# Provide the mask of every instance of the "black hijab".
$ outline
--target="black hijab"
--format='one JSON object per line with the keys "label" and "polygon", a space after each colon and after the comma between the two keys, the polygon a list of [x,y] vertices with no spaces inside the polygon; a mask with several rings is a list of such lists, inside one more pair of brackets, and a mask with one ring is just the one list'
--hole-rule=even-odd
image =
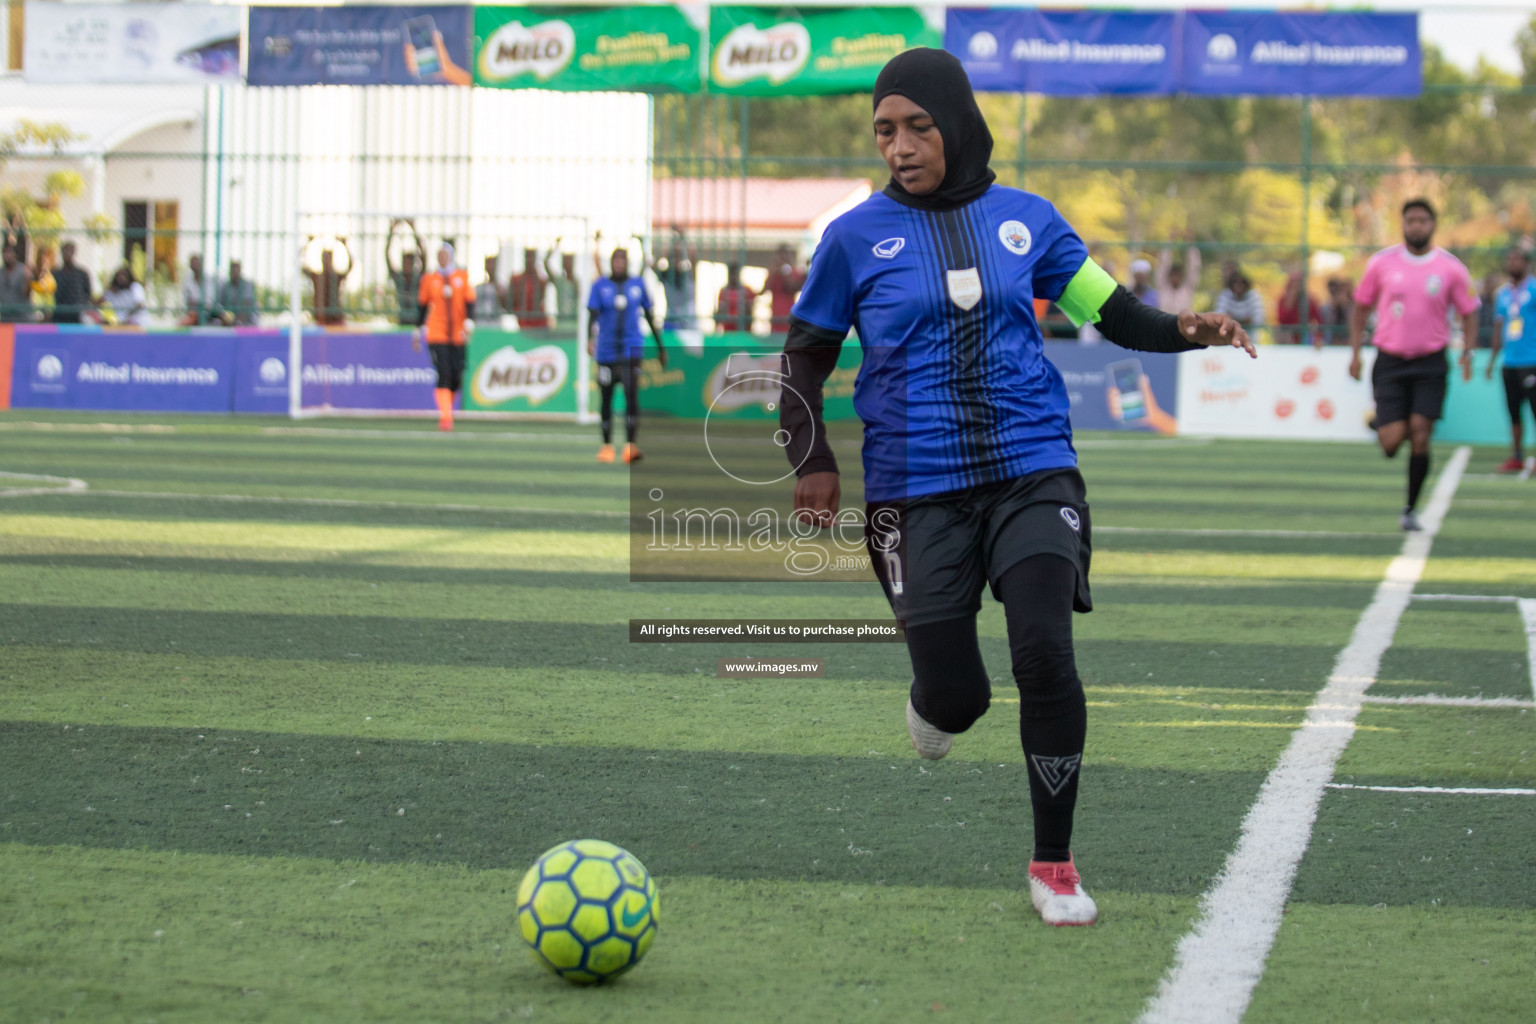
{"label": "black hijab", "polygon": [[893,177],[883,190],[887,196],[909,207],[942,212],[963,206],[985,193],[997,176],[988,166],[994,143],[960,60],[946,51],[929,48],[917,48],[903,52],[889,61],[880,72],[874,88],[873,101],[875,109],[888,94],[902,95],[924,109],[933,118],[943,141],[946,169],[944,178],[934,191],[921,195],[910,194]]}

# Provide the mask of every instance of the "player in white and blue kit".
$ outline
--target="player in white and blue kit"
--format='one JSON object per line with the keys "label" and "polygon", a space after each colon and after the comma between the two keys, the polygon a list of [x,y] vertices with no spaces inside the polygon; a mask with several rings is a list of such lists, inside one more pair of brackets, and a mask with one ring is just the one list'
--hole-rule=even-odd
{"label": "player in white and blue kit", "polygon": [[877,79],[873,103],[875,140],[893,175],[885,189],[830,224],[813,258],[807,281],[791,316],[780,421],[796,471],[795,508],[800,517],[830,526],[841,496],[837,465],[821,422],[822,387],[851,328],[864,350],[853,401],[864,426],[866,538],[877,575],[905,632],[914,676],[907,708],[909,735],[920,756],[936,759],[989,708],[991,685],[977,642],[976,617],[986,585],[1005,608],[1035,826],[1035,849],[1029,868],[1032,903],[1049,924],[1091,924],[1098,914],[1073,864],[1070,841],[1086,727],[1086,705],[1073,654],[1071,612],[1089,610],[1090,514],[1072,440],[1068,396],[1061,376],[1046,358],[1032,300],[1051,299],[1078,324],[1094,322],[1105,337],[1129,348],[1168,352],[1221,344],[1254,350],[1240,324],[1223,314],[1164,313],[1142,305],[1089,258],[1085,244],[1047,200],[996,184],[988,163],[993,142],[960,62],[944,51],[916,48],[889,61]]}
{"label": "player in white and blue kit", "polygon": [[622,247],[614,250],[610,262],[610,275],[593,283],[587,305],[590,315],[588,350],[598,364],[597,378],[600,390],[600,417],[603,442],[597,457],[598,461],[611,463],[616,460],[612,440],[612,409],[615,386],[621,386],[624,392],[626,443],[621,457],[627,463],[639,460],[642,454],[636,443],[640,411],[639,380],[645,339],[639,327],[643,318],[657,344],[659,364],[665,369],[667,361],[662,335],[652,316],[653,301],[642,279],[628,277],[628,252]]}
{"label": "player in white and blue kit", "polygon": [[1495,297],[1496,323],[1489,365],[1489,375],[1502,350],[1503,364],[1502,376],[1511,424],[1512,455],[1500,468],[1500,472],[1520,472],[1524,466],[1522,409],[1527,404],[1536,415],[1536,281],[1529,273],[1529,254],[1519,248],[1512,248],[1505,253],[1504,268],[1511,281],[1500,288]]}

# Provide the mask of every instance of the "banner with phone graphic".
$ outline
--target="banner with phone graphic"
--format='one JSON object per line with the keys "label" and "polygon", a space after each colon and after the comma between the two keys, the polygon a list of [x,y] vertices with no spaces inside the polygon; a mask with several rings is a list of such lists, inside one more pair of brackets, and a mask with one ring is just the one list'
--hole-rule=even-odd
{"label": "banner with phone graphic", "polygon": [[669,6],[623,7],[519,7],[483,6],[474,8],[475,57],[473,71],[475,85],[502,88],[536,88],[567,91],[697,92],[701,87],[699,55],[703,32],[680,8]]}
{"label": "banner with phone graphic", "polygon": [[821,8],[719,6],[710,8],[709,91],[746,95],[807,95],[870,91],[883,64],[899,53],[918,46],[943,48],[943,29],[941,8],[922,9],[913,7]]}
{"label": "banner with phone graphic", "polygon": [[1083,345],[1075,342],[1046,341],[1045,354],[1063,378],[1070,401],[1070,414],[1073,430],[1137,430],[1171,435],[1178,430],[1179,395],[1177,358],[1172,355],[1144,354],[1139,357],[1113,345]]}
{"label": "banner with phone graphic", "polygon": [[471,8],[467,5],[351,5],[330,7],[250,7],[247,82],[259,86],[326,85],[468,85],[472,84],[470,44]]}

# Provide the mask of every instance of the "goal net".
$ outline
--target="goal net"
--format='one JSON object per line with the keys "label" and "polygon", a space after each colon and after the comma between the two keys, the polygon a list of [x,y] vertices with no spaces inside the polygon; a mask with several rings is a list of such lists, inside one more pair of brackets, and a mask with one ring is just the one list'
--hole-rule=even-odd
{"label": "goal net", "polygon": [[[432,397],[437,379],[425,344],[415,345],[420,280],[446,258],[465,271],[474,291],[460,414],[468,417],[590,420],[586,295],[606,264],[599,252],[628,243],[633,266],[642,267],[639,241],[604,237],[584,217],[358,210],[298,213],[293,217],[286,371],[289,415],[294,418],[325,416],[437,416]],[[264,362],[263,375],[279,373]]]}

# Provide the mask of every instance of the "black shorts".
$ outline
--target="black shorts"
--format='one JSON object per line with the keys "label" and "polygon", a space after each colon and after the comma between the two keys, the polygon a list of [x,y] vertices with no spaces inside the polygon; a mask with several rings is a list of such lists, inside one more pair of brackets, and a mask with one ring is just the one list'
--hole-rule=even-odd
{"label": "black shorts", "polygon": [[1502,371],[1508,411],[1512,424],[1521,422],[1521,403],[1528,403],[1536,416],[1536,366],[1528,367],[1505,367]]}
{"label": "black shorts", "polygon": [[429,343],[428,347],[433,365],[437,375],[437,387],[455,391],[460,391],[466,363],[466,346],[443,343]]}
{"label": "black shorts", "polygon": [[1372,369],[1371,379],[1376,403],[1376,419],[1378,426],[1405,421],[1412,415],[1419,415],[1433,421],[1442,417],[1449,369],[1445,351],[1441,350],[1421,357],[1404,358],[1383,352],[1378,354]]}
{"label": "black shorts", "polygon": [[1020,561],[1037,554],[1059,554],[1078,567],[1074,611],[1092,611],[1090,588],[1091,532],[1085,485],[1077,469],[1053,469],[1006,481],[902,501],[867,504],[866,546],[896,619],[907,625],[923,625],[972,615],[980,611],[982,588],[990,582],[995,599],[998,578]]}
{"label": "black shorts", "polygon": [[635,388],[640,378],[642,360],[638,358],[598,363],[596,376],[599,386],[606,388],[616,384],[622,387],[627,395]]}

